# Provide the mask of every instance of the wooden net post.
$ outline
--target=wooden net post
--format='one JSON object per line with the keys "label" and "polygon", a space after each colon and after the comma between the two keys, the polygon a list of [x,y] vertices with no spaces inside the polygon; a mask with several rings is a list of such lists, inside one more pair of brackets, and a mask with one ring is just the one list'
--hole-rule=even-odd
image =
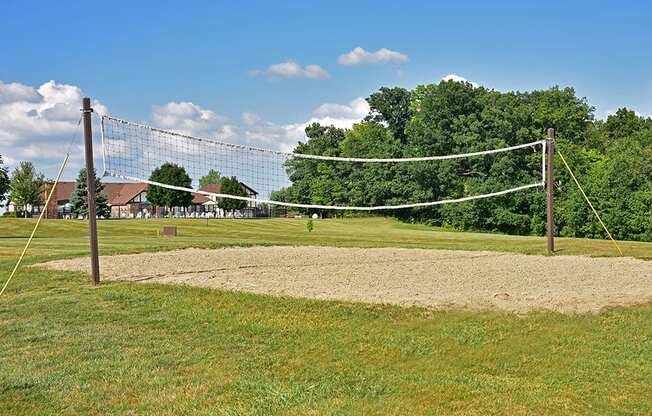
{"label": "wooden net post", "polygon": [[91,272],[93,285],[97,285],[100,281],[99,262],[99,255],[97,231],[96,210],[96,195],[93,155],[91,114],[93,110],[90,105],[90,98],[84,96],[82,109],[84,129],[85,155],[85,163],[87,178],[87,201],[89,221],[90,252],[91,256]]}
{"label": "wooden net post", "polygon": [[554,155],[555,133],[555,129],[550,128],[547,130],[546,151],[546,196],[547,218],[547,248],[548,254],[553,254],[555,250],[554,243],[554,181]]}

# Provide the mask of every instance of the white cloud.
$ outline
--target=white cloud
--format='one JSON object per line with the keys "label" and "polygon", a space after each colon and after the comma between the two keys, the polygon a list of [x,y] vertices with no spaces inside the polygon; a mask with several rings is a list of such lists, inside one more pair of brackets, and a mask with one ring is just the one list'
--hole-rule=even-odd
{"label": "white cloud", "polygon": [[369,112],[369,105],[364,98],[358,97],[351,101],[348,105],[328,103],[322,104],[313,111],[313,116],[307,123],[318,122],[321,124],[332,125],[343,128],[349,128],[354,124],[363,119]]}
{"label": "white cloud", "polygon": [[301,122],[282,124],[265,120],[255,113],[249,112],[242,112],[240,123],[233,122],[226,118],[190,102],[171,102],[161,106],[154,106],[152,114],[152,122],[154,126],[194,136],[213,138],[222,141],[276,150],[291,151],[296,145],[299,140],[305,140],[305,128],[310,124],[317,122],[324,125],[334,125],[341,128],[349,128],[366,116],[369,111],[369,106],[364,98],[359,97],[346,104],[326,103],[318,106],[307,120]]}
{"label": "white cloud", "polygon": [[270,77],[277,78],[295,79],[298,78],[321,79],[326,79],[330,78],[330,74],[320,66],[315,64],[310,64],[302,67],[297,63],[291,60],[284,62],[270,65],[267,69],[250,71],[252,75],[266,75]]}
{"label": "white cloud", "polygon": [[[78,122],[81,115],[80,110],[83,95],[81,89],[77,86],[48,81],[36,88],[18,83],[5,83],[0,80],[0,152],[6,165],[12,168],[21,160],[31,160],[38,170],[50,177],[54,176],[66,150],[70,150],[71,156],[67,172],[72,172],[81,167],[83,158],[82,133]],[[100,102],[96,100],[91,104],[97,113],[106,114],[109,110]],[[95,154],[99,154],[97,147]]]}
{"label": "white cloud", "polygon": [[250,112],[242,113],[240,122],[233,121],[226,117],[191,102],[170,102],[164,105],[153,107],[151,122],[153,126],[197,137],[211,138],[221,141],[239,144],[276,149],[285,148],[285,130],[283,126],[262,120],[258,115]]}
{"label": "white cloud", "polygon": [[305,141],[305,128],[312,123],[319,123],[323,125],[333,125],[340,128],[351,128],[353,124],[361,121],[369,113],[369,106],[364,98],[358,97],[346,105],[342,104],[326,103],[319,106],[314,110],[310,118],[302,122],[280,124],[264,121],[259,117],[252,118],[251,113],[247,113],[247,119],[254,122],[250,123],[244,131],[248,145],[259,145],[270,148],[286,151],[292,151],[299,141]]}
{"label": "white cloud", "polygon": [[338,57],[337,62],[342,65],[353,66],[353,65],[368,64],[386,63],[397,62],[401,63],[408,61],[408,56],[405,54],[385,48],[382,48],[374,52],[370,52],[360,47],[356,47],[351,51]]}
{"label": "white cloud", "polygon": [[205,109],[191,102],[169,102],[162,106],[154,106],[152,113],[152,121],[155,126],[165,129],[173,130],[183,134],[203,136],[210,136],[226,133],[225,127],[228,126],[228,118],[220,115],[210,110]]}
{"label": "white cloud", "polygon": [[259,116],[254,113],[248,112],[244,112],[241,117],[244,124],[247,125],[254,125],[260,121],[261,120]]}
{"label": "white cloud", "polygon": [[348,105],[326,103],[321,105],[312,113],[318,117],[336,117],[344,119],[354,119],[359,120],[368,114],[369,110],[369,105],[365,99],[361,97],[359,97],[351,101]]}
{"label": "white cloud", "polygon": [[470,83],[474,88],[480,87],[478,86],[480,85],[472,81],[470,81],[463,77],[453,73],[451,73],[441,78],[441,81],[449,81],[462,82],[466,82]]}
{"label": "white cloud", "polygon": [[38,102],[42,98],[32,87],[17,83],[12,83],[6,84],[0,81],[0,104],[7,104],[13,102]]}

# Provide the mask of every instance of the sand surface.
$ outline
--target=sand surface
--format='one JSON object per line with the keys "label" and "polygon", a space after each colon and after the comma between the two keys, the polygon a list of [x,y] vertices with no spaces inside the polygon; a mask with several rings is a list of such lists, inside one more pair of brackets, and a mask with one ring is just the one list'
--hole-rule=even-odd
{"label": "sand surface", "polygon": [[[102,278],[106,280],[122,280],[149,283],[182,284],[220,289],[275,295],[360,302],[396,304],[404,306],[494,308],[521,313],[536,309],[545,309],[568,313],[594,313],[611,306],[639,304],[652,301],[652,262],[628,258],[595,258],[576,256],[539,256],[490,252],[381,248],[290,247],[288,246],[214,249],[186,249],[177,251],[100,257]],[[39,265],[54,269],[88,271],[89,259],[81,258],[55,261]]]}

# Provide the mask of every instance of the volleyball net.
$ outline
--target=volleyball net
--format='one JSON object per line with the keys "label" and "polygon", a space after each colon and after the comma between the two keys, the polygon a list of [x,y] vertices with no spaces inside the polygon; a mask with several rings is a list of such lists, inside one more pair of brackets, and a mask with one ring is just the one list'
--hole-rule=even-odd
{"label": "volleyball net", "polygon": [[[223,198],[246,201],[252,204],[266,204],[305,209],[372,211],[426,207],[493,197],[544,186],[545,182],[546,140],[539,140],[521,144],[499,146],[489,149],[479,149],[464,153],[444,155],[426,155],[394,154],[378,158],[354,157],[326,154],[309,154],[278,151],[222,142],[216,139],[195,137],[103,115],[101,120],[102,151],[105,176],[143,183],[173,190],[190,192],[216,199]],[[166,163],[182,167],[191,179],[191,184],[166,183],[152,177],[152,173]],[[250,192],[232,192],[225,186],[201,187],[201,179],[212,173],[224,178],[234,178]]]}

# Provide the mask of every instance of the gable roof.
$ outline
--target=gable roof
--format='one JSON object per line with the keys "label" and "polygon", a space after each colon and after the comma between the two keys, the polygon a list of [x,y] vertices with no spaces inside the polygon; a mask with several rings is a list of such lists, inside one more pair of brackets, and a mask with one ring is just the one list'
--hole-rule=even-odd
{"label": "gable roof", "polygon": [[[128,203],[142,192],[147,190],[148,185],[143,183],[126,183],[106,182],[108,183],[103,183],[104,187],[103,193],[106,197],[109,205],[124,205]],[[77,183],[73,181],[59,181],[55,191],[56,192],[55,196],[57,203],[61,204],[65,201],[69,201]],[[46,182],[45,186],[47,191],[51,189],[53,182]]]}
{"label": "gable roof", "polygon": [[[57,202],[69,200],[76,186],[76,182],[72,181],[59,181],[55,190],[56,193],[54,197]],[[46,182],[45,185],[46,194],[44,199],[46,198],[52,188],[53,182]]]}
{"label": "gable roof", "polygon": [[220,193],[221,189],[221,184],[211,184],[213,183],[200,187],[200,190],[213,193]]}
{"label": "gable roof", "polygon": [[[212,200],[206,195],[197,193],[196,193],[192,193],[193,197],[192,204],[204,204]],[[201,190],[207,192],[216,193],[220,193],[221,188],[221,184],[208,184],[199,188]]]}
{"label": "gable roof", "polygon": [[245,188],[250,191],[250,193],[254,195],[258,195],[258,191],[257,193],[255,190],[244,183],[242,182],[239,183]]}
{"label": "gable roof", "polygon": [[125,205],[141,193],[147,191],[148,185],[144,183],[109,183],[104,183],[104,193],[107,199],[109,205]]}
{"label": "gable roof", "polygon": [[[143,183],[107,182],[103,182],[104,188],[103,193],[106,197],[109,205],[115,206],[127,204],[141,193],[147,191],[148,185]],[[76,185],[76,181],[61,181],[57,184],[55,197],[58,203],[64,203],[64,201],[69,201]],[[206,195],[193,193],[193,197],[192,204],[204,204],[212,200]],[[221,184],[208,184],[200,188],[200,190],[212,193],[221,193]],[[241,181],[241,186],[249,191],[254,195],[259,194]],[[46,182],[46,190],[50,189],[54,182]]]}

